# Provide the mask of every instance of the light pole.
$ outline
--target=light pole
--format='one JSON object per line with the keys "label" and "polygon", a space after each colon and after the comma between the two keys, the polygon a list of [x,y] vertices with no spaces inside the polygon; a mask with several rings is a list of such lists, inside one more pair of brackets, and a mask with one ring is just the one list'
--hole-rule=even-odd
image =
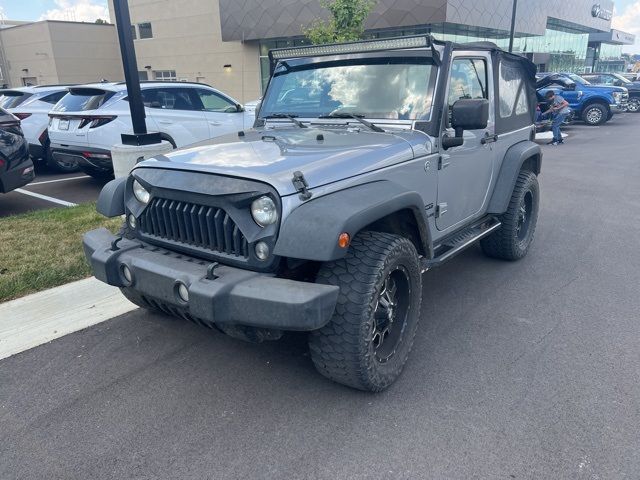
{"label": "light pole", "polygon": [[515,30],[515,26],[517,7],[517,0],[513,0],[512,13],[510,30],[509,49],[510,54],[513,50],[513,46]]}
{"label": "light pole", "polygon": [[133,129],[133,134],[121,134],[122,144],[136,146],[157,144],[161,142],[160,133],[148,133],[146,128],[144,104],[143,104],[132,33],[130,16],[127,0],[114,0],[113,4],[117,30],[127,90],[128,102],[131,114]]}

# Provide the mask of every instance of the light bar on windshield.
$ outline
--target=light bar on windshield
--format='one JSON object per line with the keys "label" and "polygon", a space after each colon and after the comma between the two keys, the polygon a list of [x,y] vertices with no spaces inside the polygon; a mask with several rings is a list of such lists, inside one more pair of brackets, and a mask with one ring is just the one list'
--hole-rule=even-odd
{"label": "light bar on windshield", "polygon": [[289,48],[275,49],[269,52],[272,59],[276,60],[290,58],[339,54],[360,53],[396,49],[405,49],[427,47],[431,46],[431,36],[421,35],[423,36],[414,36],[372,40],[355,42],[349,42],[336,44],[318,45]]}

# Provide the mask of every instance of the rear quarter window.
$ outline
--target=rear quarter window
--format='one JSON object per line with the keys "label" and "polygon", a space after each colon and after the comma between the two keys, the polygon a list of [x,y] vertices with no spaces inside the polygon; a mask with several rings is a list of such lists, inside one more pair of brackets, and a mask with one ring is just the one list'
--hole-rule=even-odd
{"label": "rear quarter window", "polygon": [[3,94],[0,98],[0,107],[5,108],[15,108],[24,102],[33,95],[30,93],[23,93],[21,92],[19,93]]}

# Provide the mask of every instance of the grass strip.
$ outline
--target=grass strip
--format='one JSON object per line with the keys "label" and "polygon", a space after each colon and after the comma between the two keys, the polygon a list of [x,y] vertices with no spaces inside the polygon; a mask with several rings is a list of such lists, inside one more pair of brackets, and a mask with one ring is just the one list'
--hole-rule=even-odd
{"label": "grass strip", "polygon": [[89,265],[85,259],[82,247],[82,235],[89,230],[100,227],[105,227],[114,232],[118,230],[122,222],[120,218],[107,219],[96,212],[95,202],[68,208],[55,208],[0,218],[0,303],[9,300],[90,276],[91,272]]}

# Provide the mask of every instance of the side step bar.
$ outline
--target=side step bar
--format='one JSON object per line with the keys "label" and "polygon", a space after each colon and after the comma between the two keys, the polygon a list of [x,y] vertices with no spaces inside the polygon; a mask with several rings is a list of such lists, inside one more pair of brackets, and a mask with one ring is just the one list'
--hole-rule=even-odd
{"label": "side step bar", "polygon": [[488,235],[500,228],[501,222],[492,216],[490,219],[485,218],[479,222],[463,230],[444,240],[442,244],[438,245],[435,250],[436,254],[433,259],[422,259],[422,269],[423,273],[432,268],[440,266],[445,262]]}

